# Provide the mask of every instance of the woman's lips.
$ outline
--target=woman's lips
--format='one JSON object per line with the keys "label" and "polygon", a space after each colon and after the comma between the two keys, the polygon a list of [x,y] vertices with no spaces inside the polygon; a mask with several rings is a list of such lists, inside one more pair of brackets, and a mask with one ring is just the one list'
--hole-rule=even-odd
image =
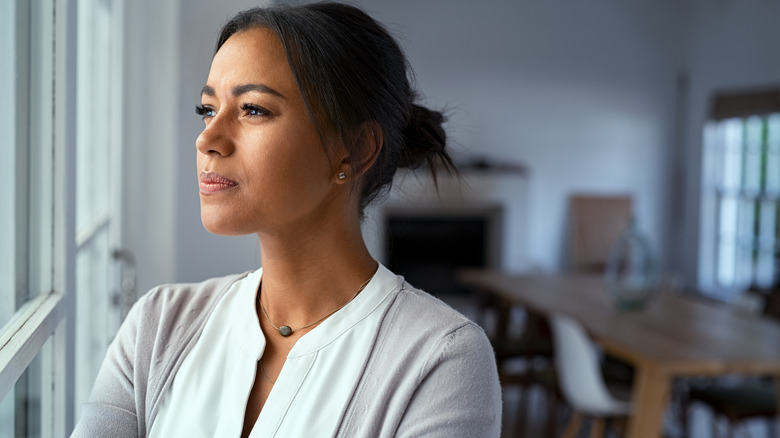
{"label": "woman's lips", "polygon": [[238,183],[223,176],[212,172],[201,172],[199,180],[199,189],[201,194],[213,194],[228,190],[238,186]]}

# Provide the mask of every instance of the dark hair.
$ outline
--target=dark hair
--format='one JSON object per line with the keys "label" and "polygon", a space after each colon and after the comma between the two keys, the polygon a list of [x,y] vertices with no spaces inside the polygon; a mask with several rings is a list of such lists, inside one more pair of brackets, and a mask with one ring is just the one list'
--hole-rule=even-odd
{"label": "dark hair", "polygon": [[356,143],[349,140],[362,122],[374,121],[382,128],[383,146],[374,164],[363,174],[359,205],[360,213],[375,197],[388,191],[397,168],[415,168],[426,164],[436,181],[436,169],[442,167],[451,173],[456,169],[445,148],[446,134],[442,126],[445,120],[443,114],[415,104],[416,95],[410,84],[407,60],[398,44],[380,24],[356,7],[337,3],[317,3],[299,6],[279,6],[255,8],[240,12],[221,29],[215,52],[234,34],[259,27],[271,29],[281,41],[305,106],[322,140],[329,134],[334,134],[343,141],[353,156],[357,153]]}

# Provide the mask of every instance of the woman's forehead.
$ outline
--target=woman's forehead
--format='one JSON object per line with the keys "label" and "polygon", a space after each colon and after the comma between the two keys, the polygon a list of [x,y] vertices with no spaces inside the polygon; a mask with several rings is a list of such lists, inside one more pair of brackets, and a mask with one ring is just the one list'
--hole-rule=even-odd
{"label": "woman's forehead", "polygon": [[213,59],[206,86],[216,89],[226,86],[231,87],[248,84],[263,84],[276,90],[287,97],[293,91],[297,93],[297,87],[282,44],[273,32],[266,28],[254,28],[233,34],[218,50]]}

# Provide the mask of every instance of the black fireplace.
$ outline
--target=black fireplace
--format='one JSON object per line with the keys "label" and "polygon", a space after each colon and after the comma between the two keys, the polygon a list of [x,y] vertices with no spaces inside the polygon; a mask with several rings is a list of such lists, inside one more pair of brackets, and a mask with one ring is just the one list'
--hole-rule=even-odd
{"label": "black fireplace", "polygon": [[466,293],[457,280],[457,271],[463,268],[498,268],[500,263],[501,206],[447,209],[439,208],[389,209],[385,211],[385,259],[387,267],[395,273],[403,275],[411,284],[436,296],[462,295]]}

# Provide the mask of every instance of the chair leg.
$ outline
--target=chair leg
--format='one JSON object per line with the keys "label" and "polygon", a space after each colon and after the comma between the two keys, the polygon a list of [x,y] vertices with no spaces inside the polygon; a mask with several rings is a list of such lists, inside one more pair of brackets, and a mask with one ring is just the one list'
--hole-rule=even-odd
{"label": "chair leg", "polygon": [[525,385],[521,385],[520,390],[520,398],[519,402],[518,415],[515,424],[515,428],[516,436],[521,437],[526,435],[526,417],[528,413],[528,408],[529,391],[530,387]]}
{"label": "chair leg", "polygon": [[546,426],[545,435],[548,438],[555,438],[557,435],[558,403],[556,394],[552,391],[547,391],[547,422]]}
{"label": "chair leg", "polygon": [[583,419],[583,413],[576,411],[574,411],[565,429],[561,438],[575,438],[577,435],[581,427]]}
{"label": "chair leg", "polygon": [[624,437],[626,436],[627,422],[627,417],[619,417],[612,420],[612,426],[615,431],[619,436]]}
{"label": "chair leg", "polygon": [[735,438],[734,433],[734,429],[732,426],[731,422],[727,419],[726,422],[726,436],[731,438]]}
{"label": "chair leg", "polygon": [[690,413],[690,403],[686,400],[682,400],[680,403],[680,424],[682,428],[682,438],[688,438],[691,436],[690,433],[691,422]]}
{"label": "chair leg", "polygon": [[590,438],[603,438],[605,429],[605,422],[603,418],[597,417],[592,421],[590,433]]}
{"label": "chair leg", "polygon": [[709,435],[713,438],[718,438],[718,416],[713,411],[712,416],[712,420],[710,423],[711,432],[713,432]]}

